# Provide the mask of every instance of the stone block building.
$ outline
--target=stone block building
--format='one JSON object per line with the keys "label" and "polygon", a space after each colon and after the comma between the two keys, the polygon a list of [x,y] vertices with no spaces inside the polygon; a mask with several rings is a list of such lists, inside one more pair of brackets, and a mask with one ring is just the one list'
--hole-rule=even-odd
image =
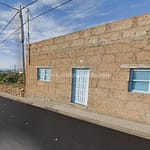
{"label": "stone block building", "polygon": [[95,27],[77,32],[50,39],[31,44],[29,49],[27,45],[26,68],[26,86],[25,93],[26,97],[32,97],[35,101],[40,99],[44,102],[49,101],[55,101],[61,104],[68,104],[71,108],[75,105],[79,105],[85,110],[133,121],[150,125],[150,14],[140,16],[136,17]]}

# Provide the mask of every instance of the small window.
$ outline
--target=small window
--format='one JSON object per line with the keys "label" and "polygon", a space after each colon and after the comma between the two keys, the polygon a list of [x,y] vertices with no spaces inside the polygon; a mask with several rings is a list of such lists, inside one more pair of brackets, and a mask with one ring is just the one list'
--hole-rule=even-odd
{"label": "small window", "polygon": [[49,68],[38,68],[37,71],[37,76],[38,80],[43,81],[50,81],[50,79],[51,69]]}
{"label": "small window", "polygon": [[150,69],[132,69],[130,75],[129,87],[129,91],[134,92],[149,93],[150,93]]}

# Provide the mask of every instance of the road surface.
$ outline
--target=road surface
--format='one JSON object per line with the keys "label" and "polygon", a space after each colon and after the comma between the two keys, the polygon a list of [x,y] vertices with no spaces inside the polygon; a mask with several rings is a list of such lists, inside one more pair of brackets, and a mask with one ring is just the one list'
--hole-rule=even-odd
{"label": "road surface", "polygon": [[20,103],[15,101],[0,97],[0,150],[150,150],[150,141],[140,138],[119,132],[109,129],[92,124],[61,115],[50,111],[45,110],[25,104]]}

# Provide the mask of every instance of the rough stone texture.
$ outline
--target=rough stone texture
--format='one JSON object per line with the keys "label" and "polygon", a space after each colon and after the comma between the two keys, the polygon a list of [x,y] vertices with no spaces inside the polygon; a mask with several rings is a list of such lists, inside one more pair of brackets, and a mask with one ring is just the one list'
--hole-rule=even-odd
{"label": "rough stone texture", "polygon": [[[143,123],[150,124],[150,94],[145,94],[128,92],[128,85],[130,70],[130,68],[123,68],[119,66],[134,64],[136,66],[148,66],[150,63],[150,21],[147,19],[150,18],[150,14],[145,15],[121,21],[100,26],[93,28],[47,40],[31,44],[30,51],[30,56],[27,48],[27,64],[26,71],[27,75],[26,94],[27,97],[34,97],[35,99],[43,99],[43,104],[47,100],[57,101],[57,102],[69,104],[71,103],[72,74],[72,67],[86,67],[90,68],[90,76],[88,102],[86,110],[109,115],[116,117]],[[37,81],[37,67],[49,66],[51,69],[51,81],[47,82]],[[30,65],[29,62],[29,55],[30,57]]]}
{"label": "rough stone texture", "polygon": [[5,93],[6,93],[16,96],[21,96],[22,98],[23,94],[23,88],[19,87],[15,87],[11,85],[0,85],[0,92]]}

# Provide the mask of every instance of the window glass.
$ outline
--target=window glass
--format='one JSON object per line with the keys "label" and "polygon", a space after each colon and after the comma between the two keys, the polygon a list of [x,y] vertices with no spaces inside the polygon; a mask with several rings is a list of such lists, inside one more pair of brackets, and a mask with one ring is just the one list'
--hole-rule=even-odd
{"label": "window glass", "polygon": [[150,93],[150,69],[132,69],[131,71],[129,85],[129,91],[141,92],[146,93],[144,92],[149,93]]}
{"label": "window glass", "polygon": [[133,74],[133,79],[136,80],[149,80],[150,75],[150,71],[134,71]]}
{"label": "window glass", "polygon": [[38,80],[45,81],[50,81],[50,75],[51,73],[50,68],[38,68],[37,73],[38,73],[37,77],[38,75]]}
{"label": "window glass", "polygon": [[146,82],[142,82],[134,81],[132,83],[132,90],[144,91],[148,91],[148,86],[150,85]]}

